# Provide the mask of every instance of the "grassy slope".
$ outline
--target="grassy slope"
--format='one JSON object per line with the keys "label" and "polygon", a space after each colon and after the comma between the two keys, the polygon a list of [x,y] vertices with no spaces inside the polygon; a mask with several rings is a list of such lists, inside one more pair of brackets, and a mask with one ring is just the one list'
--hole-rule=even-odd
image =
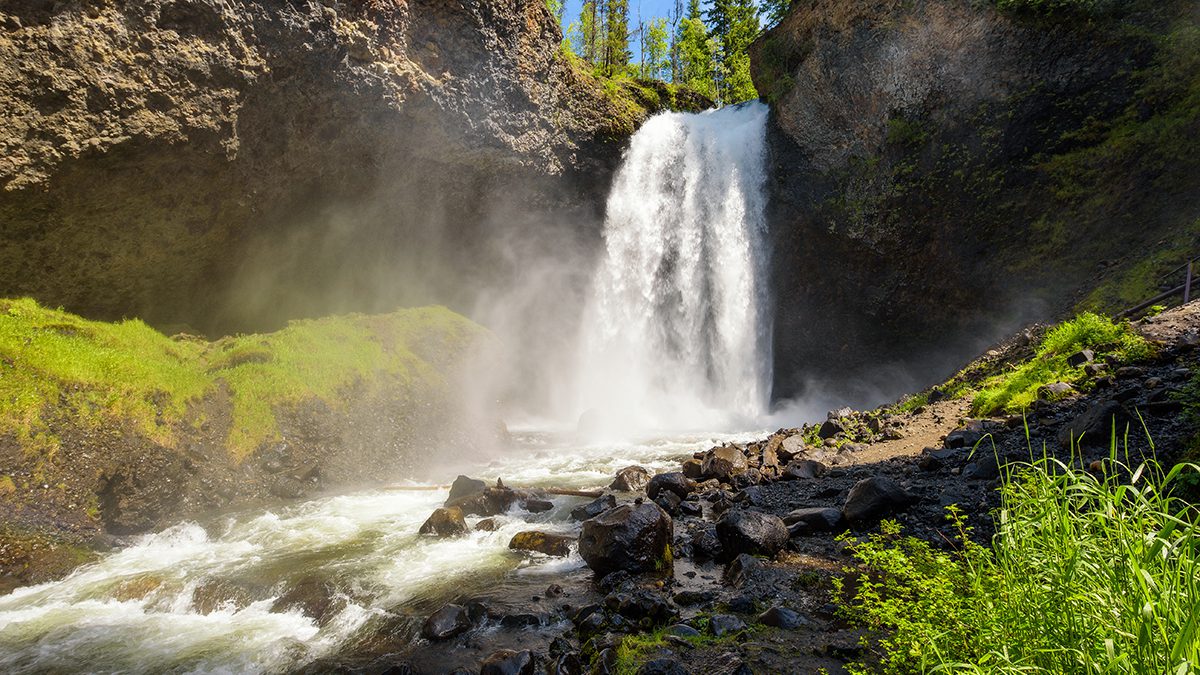
{"label": "grassy slope", "polygon": [[337,409],[340,393],[354,384],[372,386],[382,381],[437,383],[443,371],[482,332],[475,324],[441,307],[410,309],[379,316],[351,315],[293,322],[274,334],[232,336],[213,342],[186,336],[168,338],[137,319],[113,323],[90,321],[62,311],[43,308],[30,299],[0,301],[0,433],[14,434],[27,452],[52,456],[60,444],[49,424],[56,416],[69,415],[81,424],[129,423],[152,440],[171,448],[189,405],[225,385],[231,397],[234,418],[227,445],[235,460],[242,460],[263,443],[278,438],[275,408],[314,397]]}

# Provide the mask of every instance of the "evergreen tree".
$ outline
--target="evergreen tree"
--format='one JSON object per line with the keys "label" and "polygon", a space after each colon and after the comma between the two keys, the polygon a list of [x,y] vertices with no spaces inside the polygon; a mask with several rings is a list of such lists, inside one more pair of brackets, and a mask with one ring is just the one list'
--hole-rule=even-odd
{"label": "evergreen tree", "polygon": [[644,29],[642,43],[641,77],[646,78],[661,79],[670,66],[669,56],[668,29],[667,18],[655,18]]}
{"label": "evergreen tree", "polygon": [[791,7],[793,0],[761,0],[760,5],[760,11],[765,20],[767,26],[771,26],[779,23]]}
{"label": "evergreen tree", "polygon": [[681,19],[677,43],[680,74],[677,82],[715,99],[717,95],[716,83],[714,79],[715,67],[716,42],[711,37],[700,13],[699,0],[690,0],[687,18]]}
{"label": "evergreen tree", "polygon": [[610,77],[626,72],[631,56],[629,49],[628,0],[605,0],[605,9],[604,39],[602,52],[601,73]]}
{"label": "evergreen tree", "polygon": [[759,15],[754,0],[711,0],[711,5],[707,13],[708,24],[717,43],[718,48],[717,63],[717,91],[719,102],[726,104],[739,102],[758,97],[750,76],[748,48],[760,31]]}
{"label": "evergreen tree", "polygon": [[591,66],[595,67],[599,61],[599,51],[601,31],[602,26],[596,0],[590,0],[582,4],[579,20],[571,25],[568,29],[569,38],[574,52]]}

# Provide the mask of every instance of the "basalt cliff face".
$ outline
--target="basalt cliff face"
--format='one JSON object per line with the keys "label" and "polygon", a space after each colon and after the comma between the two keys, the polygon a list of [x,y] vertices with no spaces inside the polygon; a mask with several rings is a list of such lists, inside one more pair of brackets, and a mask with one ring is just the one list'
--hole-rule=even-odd
{"label": "basalt cliff face", "polygon": [[288,2],[225,2],[221,0],[77,1],[13,0],[0,13],[0,295],[24,295],[102,320],[136,315],[160,326],[207,332],[276,328],[286,319],[350,310],[388,311],[400,304],[464,301],[465,278],[505,272],[487,249],[497,230],[564,229],[573,221],[593,223],[625,140],[659,102],[601,85],[561,50],[562,32],[542,0],[371,0]]}
{"label": "basalt cliff face", "polygon": [[771,102],[773,282],[776,301],[776,397],[796,396],[813,379],[893,362],[933,379],[1016,322],[1046,318],[1078,306],[1115,312],[1155,293],[1160,276],[1192,256],[1200,226],[1200,23],[1200,2],[1110,3],[1102,14],[999,10],[991,3],[954,0],[798,0],[787,18],[757,42],[752,56],[758,90]]}

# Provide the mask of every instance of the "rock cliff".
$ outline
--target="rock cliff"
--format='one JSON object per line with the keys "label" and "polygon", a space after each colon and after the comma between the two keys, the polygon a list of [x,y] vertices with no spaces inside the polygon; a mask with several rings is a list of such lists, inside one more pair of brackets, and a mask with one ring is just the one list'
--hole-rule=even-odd
{"label": "rock cliff", "polygon": [[1200,135],[1200,3],[1193,1],[1108,3],[1103,13],[997,9],[993,3],[952,0],[800,0],[783,22],[757,41],[752,55],[757,88],[772,104],[774,287],[776,298],[777,397],[797,395],[811,378],[896,361],[930,380],[996,336],[1008,324],[1052,316],[1075,306],[1114,312],[1154,293],[1160,277],[1193,254],[1200,223]]}
{"label": "rock cliff", "polygon": [[[496,258],[487,251],[496,231],[592,222],[624,142],[655,105],[664,104],[638,87],[605,87],[561,50],[562,32],[542,0],[333,0],[279,3],[212,0],[84,1],[14,0],[0,12],[0,296],[27,295],[96,318],[142,317],[155,324],[209,332],[277,327],[286,319],[349,310],[387,311],[399,304],[462,299],[463,277],[490,274]],[[456,274],[433,274],[433,263],[458,266]]]}

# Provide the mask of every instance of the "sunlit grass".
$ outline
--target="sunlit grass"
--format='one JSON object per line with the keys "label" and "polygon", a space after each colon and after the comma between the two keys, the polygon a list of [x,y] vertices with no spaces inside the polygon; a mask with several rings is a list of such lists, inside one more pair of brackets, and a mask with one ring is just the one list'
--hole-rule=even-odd
{"label": "sunlit grass", "polygon": [[845,617],[875,631],[879,663],[863,664],[858,672],[1105,673],[1194,673],[1200,665],[1200,531],[1192,505],[1172,495],[1176,484],[1198,467],[1183,463],[1164,473],[1152,461],[1132,469],[1115,459],[1115,452],[1100,475],[1049,458],[1010,469],[1002,488],[1002,506],[997,515],[997,532],[991,548],[969,543],[963,518],[951,510],[951,518],[963,528],[957,551],[940,551],[919,540],[900,536],[899,526],[891,522],[865,542],[846,539],[858,563],[848,581],[840,582],[837,600]]}
{"label": "sunlit grass", "polygon": [[235,457],[242,457],[278,437],[278,407],[316,398],[337,409],[347,388],[384,382],[404,387],[415,382],[436,386],[447,367],[481,334],[477,326],[444,308],[411,309],[380,316],[351,315],[293,322],[277,333],[234,336],[211,343],[197,338],[171,339],[136,319],[114,323],[90,321],[62,311],[43,308],[30,299],[0,301],[0,431],[14,434],[27,451],[53,455],[60,441],[50,432],[54,418],[64,416],[84,425],[132,424],[138,432],[165,446],[172,446],[189,406],[224,384],[230,393],[233,417],[228,446]]}

